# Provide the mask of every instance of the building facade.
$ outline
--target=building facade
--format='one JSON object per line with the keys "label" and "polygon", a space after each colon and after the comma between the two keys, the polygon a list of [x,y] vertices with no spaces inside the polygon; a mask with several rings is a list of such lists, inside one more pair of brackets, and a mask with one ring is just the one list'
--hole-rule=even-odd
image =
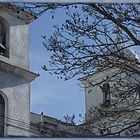
{"label": "building facade", "polygon": [[[83,77],[79,79],[84,86],[85,88],[85,101],[86,109],[85,120],[87,121],[93,118],[94,116],[94,111],[96,107],[106,107],[114,105],[114,100],[121,98],[123,98],[123,96],[129,96],[126,94],[130,94],[128,100],[129,102],[129,99],[136,102],[136,104],[132,107],[139,107],[139,94],[140,76],[140,66],[135,63],[135,61],[132,63],[127,65],[134,70],[133,71],[125,68],[126,67],[120,68],[122,67],[115,67],[109,68],[98,70],[93,74]],[[126,52],[125,56],[127,56],[128,55],[131,59],[131,55],[133,58],[136,58],[136,62],[138,58],[139,57],[135,54],[133,52],[133,51],[129,50],[129,53],[126,49],[125,51]],[[127,106],[125,102],[125,101],[121,102],[117,102],[119,103],[118,108],[120,108],[123,106]],[[136,57],[134,57],[135,55],[136,55]],[[125,64],[126,63],[122,64],[125,65]],[[130,99],[133,98],[135,99]],[[131,96],[132,94],[132,98]]]}
{"label": "building facade", "polygon": [[[135,57],[134,51],[129,50],[129,54],[127,50],[126,49],[123,54],[125,56],[129,56],[125,58],[129,58],[131,60],[129,61],[125,61],[125,64],[120,58],[120,61],[116,62],[116,66],[112,67],[98,70],[93,74],[83,77],[79,79],[84,86],[85,88],[85,100],[86,110],[85,119],[85,123],[81,125],[84,128],[88,128],[89,131],[85,134],[88,135],[97,136],[104,136],[109,135],[113,136],[116,135],[127,136],[138,135],[140,132],[139,133],[140,103],[140,67],[138,63],[136,62],[139,62],[137,54]],[[122,67],[117,67],[117,63],[118,64]]]}
{"label": "building facade", "polygon": [[29,129],[30,131],[30,82],[35,79],[38,75],[34,73],[29,70],[29,56],[28,39],[28,35],[29,23],[31,23],[34,19],[34,17],[30,14],[11,5],[12,4],[2,3],[4,4],[0,4],[0,78],[0,119],[1,123],[0,132],[0,136],[30,136]]}
{"label": "building facade", "polygon": [[74,137],[76,136],[75,132],[74,134],[75,126],[71,124],[67,123],[52,117],[48,116],[47,116],[42,113],[40,115],[32,112],[30,114],[30,137]]}

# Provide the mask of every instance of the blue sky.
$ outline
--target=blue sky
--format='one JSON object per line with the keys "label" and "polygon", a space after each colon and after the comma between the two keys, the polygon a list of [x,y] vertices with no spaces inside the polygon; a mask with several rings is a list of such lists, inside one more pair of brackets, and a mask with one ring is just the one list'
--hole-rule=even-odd
{"label": "blue sky", "polygon": [[[42,44],[43,40],[40,36],[45,35],[48,37],[54,30],[53,25],[61,25],[61,24],[65,18],[64,11],[62,10],[58,10],[55,14],[54,19],[51,18],[52,15],[48,12],[43,15],[32,23],[30,25],[29,36],[29,40],[30,62],[30,67],[32,71],[40,74],[40,77],[37,78],[32,82],[31,87],[31,111],[34,112],[39,113],[44,112],[44,114],[50,116],[55,117],[61,120],[63,116],[68,114],[70,115],[74,114],[78,117],[79,112],[80,113],[84,115],[85,111],[85,108],[84,89],[79,86],[78,87],[79,82],[76,78],[68,81],[58,80],[55,75],[51,75],[41,69],[41,66],[47,63],[49,59],[49,53]],[[77,118],[77,123],[79,119],[80,118]]]}
{"label": "blue sky", "polygon": [[[74,113],[77,117],[79,113],[83,115],[84,117],[85,111],[85,105],[84,90],[82,87],[78,86],[79,82],[75,77],[74,79],[67,81],[65,81],[57,79],[55,75],[51,75],[48,73],[42,70],[41,68],[44,64],[48,63],[49,57],[50,54],[42,44],[43,40],[41,37],[42,35],[46,35],[47,39],[54,31],[53,25],[58,25],[58,26],[62,24],[65,18],[64,10],[60,9],[55,12],[54,19],[52,19],[52,14],[49,12],[46,13],[33,22],[30,26],[29,39],[30,61],[30,66],[32,71],[40,74],[40,77],[36,78],[32,83],[31,90],[31,111],[39,114],[43,111],[45,115],[54,117],[60,119],[62,119],[63,116],[68,114],[71,115]],[[140,57],[140,49],[138,47],[134,49]],[[76,119],[77,123],[80,118],[79,118]]]}

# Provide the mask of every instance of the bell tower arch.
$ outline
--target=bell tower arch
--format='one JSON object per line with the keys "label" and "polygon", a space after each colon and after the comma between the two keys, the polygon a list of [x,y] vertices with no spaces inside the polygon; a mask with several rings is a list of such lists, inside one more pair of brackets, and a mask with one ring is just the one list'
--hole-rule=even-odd
{"label": "bell tower arch", "polygon": [[5,102],[3,97],[0,93],[0,135],[1,137],[4,136],[4,126],[5,112]]}
{"label": "bell tower arch", "polygon": [[5,136],[7,132],[6,128],[7,118],[8,120],[7,116],[7,112],[8,114],[7,110],[8,104],[8,100],[6,94],[1,91],[0,92],[0,137],[1,137]]}
{"label": "bell tower arch", "polygon": [[5,18],[1,17],[0,17],[0,55],[2,55],[6,57],[9,57],[9,48],[8,50],[9,46],[9,25],[6,19],[5,21]]}

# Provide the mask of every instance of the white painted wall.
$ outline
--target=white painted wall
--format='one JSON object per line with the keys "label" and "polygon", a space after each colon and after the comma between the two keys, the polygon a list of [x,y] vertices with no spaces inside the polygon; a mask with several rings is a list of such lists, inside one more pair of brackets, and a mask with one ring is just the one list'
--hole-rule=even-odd
{"label": "white painted wall", "polygon": [[[103,95],[102,91],[100,87],[103,83],[99,84],[100,85],[92,86],[94,85],[101,82],[102,81],[103,81],[106,76],[110,76],[116,74],[114,73],[118,73],[119,69],[115,69],[111,68],[113,69],[104,70],[103,72],[98,72],[92,75],[85,77],[81,78],[81,82],[85,87],[85,99],[86,111],[85,120],[87,121],[91,119],[93,119],[93,115],[90,112],[90,110],[94,109],[94,107],[99,106],[103,103]],[[113,77],[115,78],[110,79],[109,83],[111,87],[117,82],[115,82],[117,78],[118,77]],[[119,77],[125,78],[123,77],[127,74],[123,73],[119,75],[121,76]],[[133,77],[136,77],[140,82],[140,76],[136,75]],[[129,79],[130,81],[129,77],[126,77],[125,82],[128,82]],[[131,78],[131,82],[133,81],[134,83],[138,82],[136,80],[132,79]],[[116,91],[111,91],[114,92],[118,92]],[[113,90],[112,88],[111,90]],[[122,90],[124,90],[123,88]],[[113,98],[112,96],[111,98]],[[120,106],[121,108],[121,105]]]}
{"label": "white painted wall", "polygon": [[9,35],[8,41],[9,53],[9,58],[6,58],[1,56],[0,59],[11,64],[18,66],[25,69],[29,69],[29,59],[28,54],[29,56],[28,41],[28,31],[29,25],[26,24],[22,21],[10,15],[3,12],[0,12],[0,17],[2,17],[6,20],[9,25],[8,33]]}
{"label": "white painted wall", "polygon": [[[5,114],[7,118],[5,120],[7,124],[5,126],[5,136],[15,136],[30,136],[29,130],[30,128],[30,117],[29,119],[30,111],[30,84],[23,80],[15,76],[13,76],[9,74],[2,71],[0,71],[0,90],[2,95],[4,96],[6,104]],[[4,12],[0,12],[0,17],[2,17],[6,20],[9,25],[9,32],[8,30],[9,36],[8,42],[9,52],[9,58],[2,56],[0,56],[0,60],[27,70],[29,69],[28,44],[28,29],[29,25],[25,25],[23,21],[16,18]]]}

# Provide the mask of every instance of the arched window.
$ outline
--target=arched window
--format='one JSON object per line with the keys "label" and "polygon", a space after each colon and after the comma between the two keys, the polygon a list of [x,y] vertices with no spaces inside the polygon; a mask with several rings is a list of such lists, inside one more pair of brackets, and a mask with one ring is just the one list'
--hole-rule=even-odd
{"label": "arched window", "polygon": [[8,57],[8,48],[7,50],[8,43],[8,39],[7,41],[8,37],[8,26],[9,28],[8,23],[4,18],[0,17],[0,55],[2,55]]}
{"label": "arched window", "polygon": [[2,96],[1,94],[0,96],[0,137],[3,137],[4,135],[4,121],[5,119],[4,120],[5,116],[5,102],[3,97]]}
{"label": "arched window", "polygon": [[100,86],[101,89],[103,94],[103,103],[105,106],[109,106],[110,104],[110,85],[108,81],[108,77],[109,79],[108,75],[106,78],[106,82],[102,85],[104,86]]}
{"label": "arched window", "polygon": [[6,51],[6,30],[4,25],[1,21],[0,24],[0,54],[5,55]]}
{"label": "arched window", "polygon": [[103,97],[103,102],[106,106],[110,105],[110,86],[108,82],[105,82],[103,85],[103,94],[104,92]]}

